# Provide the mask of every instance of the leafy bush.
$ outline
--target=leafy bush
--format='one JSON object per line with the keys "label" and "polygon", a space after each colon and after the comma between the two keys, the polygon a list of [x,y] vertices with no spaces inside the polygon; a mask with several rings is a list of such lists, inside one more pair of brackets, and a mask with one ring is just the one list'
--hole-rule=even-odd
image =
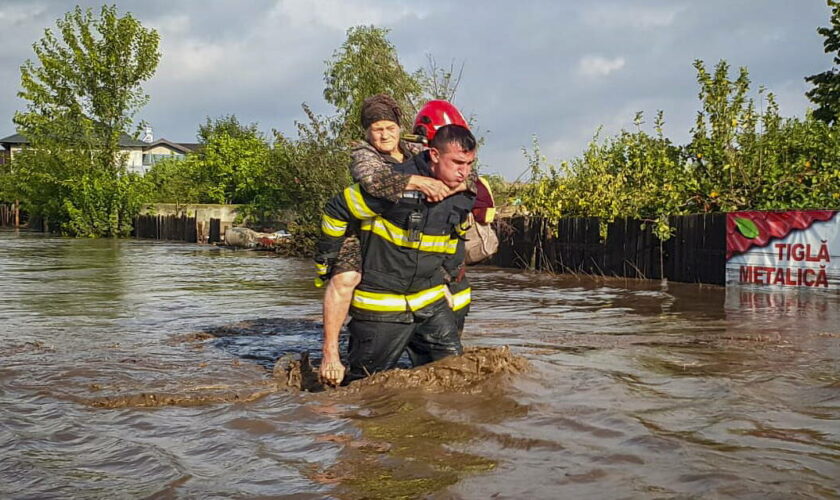
{"label": "leafy bush", "polygon": [[781,117],[772,94],[760,89],[763,111],[756,111],[753,100],[748,98],[749,82],[747,70],[742,68],[735,80],[729,79],[729,66],[722,60],[711,75],[700,61],[695,61],[701,106],[689,145],[678,147],[663,135],[663,116],[661,112],[656,116],[654,136],[642,131],[643,117],[640,112],[636,117],[637,132],[623,131],[614,137],[601,140],[596,136],[582,156],[558,167],[548,164],[540,152],[538,143],[526,154],[532,170],[532,181],[522,193],[523,203],[530,213],[555,220],[561,217],[594,216],[606,222],[621,217],[635,218],[655,223],[655,233],[663,239],[672,235],[666,216],[703,212],[767,209],[826,208],[840,206],[840,127],[815,120],[810,113],[803,119]]}
{"label": "leafy bush", "polygon": [[330,119],[314,115],[308,107],[303,107],[309,118],[309,123],[298,123],[298,140],[291,140],[276,132],[274,146],[269,159],[269,172],[278,188],[276,201],[278,209],[294,209],[297,216],[296,221],[300,230],[317,231],[324,205],[329,199],[342,191],[351,181],[348,167],[350,160],[348,148],[334,134]]}

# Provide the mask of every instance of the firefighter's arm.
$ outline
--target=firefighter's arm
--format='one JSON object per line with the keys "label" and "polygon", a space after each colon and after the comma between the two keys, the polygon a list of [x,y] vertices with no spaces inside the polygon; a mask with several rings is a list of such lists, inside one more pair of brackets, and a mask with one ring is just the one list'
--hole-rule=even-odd
{"label": "firefighter's arm", "polygon": [[390,201],[376,198],[365,192],[358,184],[354,184],[326,203],[321,220],[321,233],[316,246],[315,264],[318,277],[314,283],[319,287],[328,280],[332,270],[332,266],[345,239],[349,221],[367,219],[374,217],[394,204]]}

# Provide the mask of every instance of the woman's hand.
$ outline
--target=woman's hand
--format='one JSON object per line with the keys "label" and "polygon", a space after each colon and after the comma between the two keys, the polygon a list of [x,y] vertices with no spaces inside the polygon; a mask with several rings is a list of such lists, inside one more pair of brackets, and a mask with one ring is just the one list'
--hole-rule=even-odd
{"label": "woman's hand", "polygon": [[416,175],[411,175],[410,179],[405,190],[415,190],[420,191],[425,195],[427,200],[433,202],[438,202],[453,194],[452,190],[442,182],[434,178]]}

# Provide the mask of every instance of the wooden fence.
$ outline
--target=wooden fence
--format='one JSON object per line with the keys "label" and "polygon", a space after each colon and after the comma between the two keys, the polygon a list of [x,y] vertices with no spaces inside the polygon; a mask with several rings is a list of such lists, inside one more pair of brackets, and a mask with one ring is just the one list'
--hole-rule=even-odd
{"label": "wooden fence", "polygon": [[209,228],[208,243],[212,244],[214,243],[218,243],[222,241],[221,226],[221,219],[211,218],[209,221]]}
{"label": "wooden fence", "polygon": [[576,218],[562,219],[556,226],[550,227],[546,220],[521,217],[500,220],[497,225],[500,241],[499,252],[489,263],[505,267],[527,268],[561,273],[567,272],[649,279],[666,278],[671,281],[725,284],[725,234],[726,214],[701,214],[668,218],[676,234],[664,243],[653,234],[651,228],[638,220],[620,219],[608,224],[606,240],[600,239],[599,218]]}
{"label": "wooden fence", "polygon": [[25,212],[21,211],[18,204],[14,203],[0,203],[0,226],[5,227],[17,227],[24,225],[28,222],[28,216]]}
{"label": "wooden fence", "polygon": [[139,238],[189,242],[190,243],[216,243],[221,241],[220,228],[220,219],[210,218],[208,223],[199,221],[194,217],[170,215],[166,216],[158,215],[141,215],[134,218],[134,228],[131,236]]}
{"label": "wooden fence", "polygon": [[13,204],[0,203],[0,226],[7,227],[11,227],[15,226],[15,212]]}
{"label": "wooden fence", "polygon": [[195,243],[198,241],[197,235],[196,220],[194,217],[180,216],[141,215],[134,218],[134,227],[133,236],[140,238],[180,241]]}

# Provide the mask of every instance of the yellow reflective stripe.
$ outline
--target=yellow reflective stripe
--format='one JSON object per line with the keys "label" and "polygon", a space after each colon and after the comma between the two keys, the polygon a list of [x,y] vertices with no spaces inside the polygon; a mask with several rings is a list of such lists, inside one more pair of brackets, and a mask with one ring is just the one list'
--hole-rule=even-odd
{"label": "yellow reflective stripe", "polygon": [[326,275],[329,269],[329,265],[323,264],[315,263],[316,271],[318,275]]}
{"label": "yellow reflective stripe", "polygon": [[422,251],[455,254],[458,239],[453,240],[447,235],[432,235],[420,234],[419,249]]}
{"label": "yellow reflective stripe", "polygon": [[486,189],[490,197],[491,202],[493,206],[485,208],[485,212],[484,223],[487,224],[492,223],[495,217],[496,212],[494,196],[489,181],[483,177],[479,177],[479,180]]}
{"label": "yellow reflective stripe", "polygon": [[447,253],[451,254],[455,254],[457,251],[457,247],[459,240],[458,238],[451,238],[448,242],[449,248],[448,246]]}
{"label": "yellow reflective stripe", "polygon": [[428,252],[455,254],[458,240],[450,238],[449,235],[428,235],[420,232],[419,241],[409,241],[409,232],[380,217],[375,218],[362,221],[361,228],[364,231],[370,231],[389,242],[401,247],[417,249]]}
{"label": "yellow reflective stripe", "polygon": [[322,214],[321,229],[323,233],[333,237],[340,237],[345,234],[347,226],[347,222],[336,219],[331,217],[326,214]]}
{"label": "yellow reflective stripe", "polygon": [[492,223],[495,217],[496,212],[496,208],[494,207],[488,207],[487,209],[486,207],[485,223]]}
{"label": "yellow reflective stripe", "polygon": [[404,312],[408,310],[415,311],[419,310],[444,297],[445,293],[445,285],[440,285],[413,294],[407,295],[380,293],[355,290],[352,301],[352,306],[364,310],[382,312]]}
{"label": "yellow reflective stripe", "polygon": [[377,215],[365,202],[359,184],[354,184],[344,190],[344,197],[351,212],[357,219],[364,219],[373,217]]}
{"label": "yellow reflective stripe", "polygon": [[407,310],[408,306],[406,299],[404,295],[378,293],[355,290],[352,301],[352,306],[361,309],[382,312],[403,312]]}
{"label": "yellow reflective stripe", "polygon": [[416,311],[444,297],[445,297],[445,291],[446,285],[441,285],[413,294],[406,296],[409,306],[412,311]]}
{"label": "yellow reflective stripe", "polygon": [[471,225],[471,223],[472,217],[468,217],[468,218],[457,226],[456,227],[456,231],[460,236],[464,236]]}
{"label": "yellow reflective stripe", "polygon": [[452,294],[453,302],[453,311],[459,310],[465,307],[471,303],[471,289],[469,287],[453,295]]}
{"label": "yellow reflective stripe", "polygon": [[399,246],[411,248],[419,248],[419,242],[413,242],[409,241],[409,235],[407,231],[387,221],[380,217],[363,221],[360,228],[364,231],[370,231],[386,240]]}
{"label": "yellow reflective stripe", "polygon": [[491,201],[493,201],[495,206],[494,194],[493,196],[493,194],[490,183],[485,177],[481,176],[479,176],[479,180],[484,186],[487,190],[491,198]]}

